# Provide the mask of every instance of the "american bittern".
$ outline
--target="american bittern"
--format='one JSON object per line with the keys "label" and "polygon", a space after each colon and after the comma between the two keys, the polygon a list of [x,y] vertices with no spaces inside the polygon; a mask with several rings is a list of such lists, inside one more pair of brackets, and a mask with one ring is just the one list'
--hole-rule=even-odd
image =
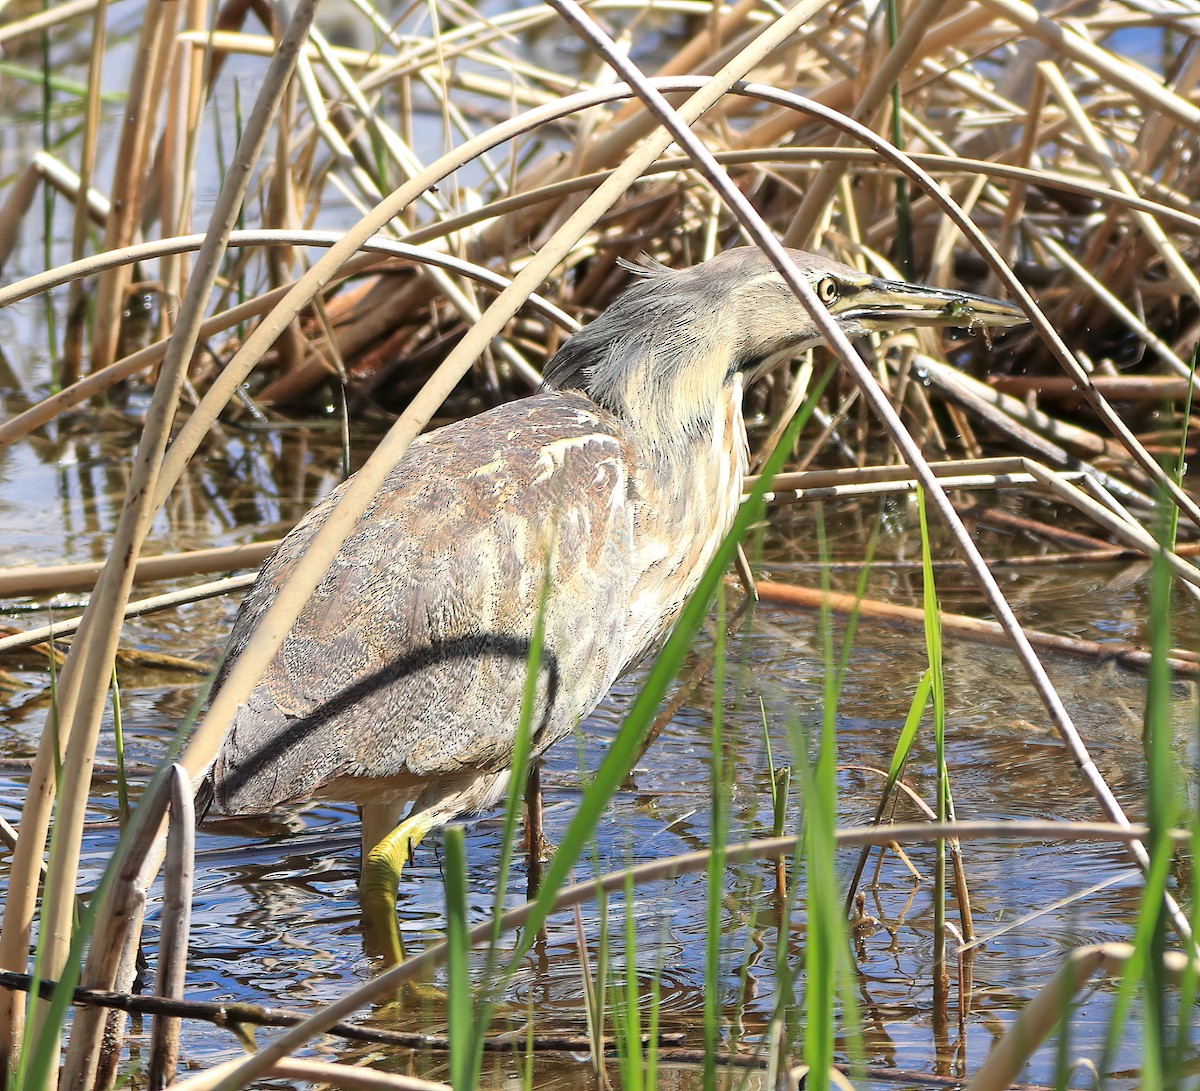
{"label": "american bittern", "polygon": [[[645,269],[633,287],[559,351],[546,370],[544,391],[433,432],[415,441],[353,531],[246,703],[239,709],[210,774],[215,805],[226,814],[258,813],[316,795],[361,805],[364,913],[389,962],[402,957],[394,909],[400,869],[425,833],[463,813],[488,808],[503,795],[509,778],[534,623],[545,587],[545,639],[532,724],[534,756],[558,741],[598,704],[618,676],[665,634],[729,526],[740,500],[748,456],[741,401],[744,384],[821,340],[807,311],[760,252],[745,247],[685,270]],[[817,295],[849,335],[919,326],[1007,326],[1024,320],[1017,308],[988,298],[876,278],[814,254],[792,252]],[[308,514],[269,559],[235,620],[228,660],[232,662],[338,496],[336,491]]]}

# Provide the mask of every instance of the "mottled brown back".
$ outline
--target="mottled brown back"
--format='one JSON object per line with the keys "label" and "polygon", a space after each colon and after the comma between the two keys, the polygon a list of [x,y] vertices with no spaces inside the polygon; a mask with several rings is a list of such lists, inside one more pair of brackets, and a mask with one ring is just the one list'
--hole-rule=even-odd
{"label": "mottled brown back", "polygon": [[[609,416],[580,394],[546,392],[442,429],[416,441],[362,517],[231,727],[212,772],[215,806],[226,813],[254,813],[309,796],[337,778],[425,778],[505,767],[511,759],[533,627],[544,579],[551,587],[535,717],[539,751],[569,732],[578,717],[589,713],[640,647],[630,647],[626,621],[635,574],[631,570],[636,503],[632,457]],[[291,532],[265,566],[235,621],[226,671],[244,648],[256,621],[335,503],[339,490],[322,502]],[[386,794],[386,783],[364,791]]]}

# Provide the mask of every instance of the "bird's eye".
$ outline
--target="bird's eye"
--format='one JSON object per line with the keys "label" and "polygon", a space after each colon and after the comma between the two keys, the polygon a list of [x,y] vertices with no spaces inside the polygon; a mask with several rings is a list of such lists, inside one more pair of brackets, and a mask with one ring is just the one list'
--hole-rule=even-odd
{"label": "bird's eye", "polygon": [[828,306],[838,299],[840,292],[840,288],[836,279],[832,277],[824,277],[818,283],[816,287],[816,293],[822,303]]}

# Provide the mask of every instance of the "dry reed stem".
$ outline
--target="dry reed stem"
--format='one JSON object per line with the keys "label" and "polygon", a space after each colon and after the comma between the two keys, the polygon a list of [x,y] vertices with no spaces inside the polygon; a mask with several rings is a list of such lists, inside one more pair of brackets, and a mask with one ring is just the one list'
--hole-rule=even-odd
{"label": "dry reed stem", "polygon": [[297,1080],[342,1088],[346,1091],[451,1091],[449,1085],[408,1075],[380,1071],[361,1066],[356,1066],[306,1059],[287,1058],[277,1062],[273,1074],[280,1078]]}
{"label": "dry reed stem", "polygon": [[[75,261],[29,278],[0,290],[1,307],[76,279],[118,266],[201,249],[206,235],[196,234],[143,242]],[[360,250],[382,256],[405,258],[440,267],[500,289],[510,283],[509,279],[480,265],[430,248],[392,240],[376,235],[360,244]],[[273,246],[311,246],[329,248],[345,239],[343,233],[332,231],[260,228],[231,231],[228,245],[232,247]],[[580,324],[555,305],[534,294],[529,298],[540,312],[571,332]],[[277,289],[247,303],[269,308],[280,300]],[[229,325],[254,316],[259,312],[247,312],[243,305]],[[351,270],[357,273],[371,263],[358,262]]]}
{"label": "dry reed stem", "polygon": [[[929,464],[930,474],[943,482],[943,488],[986,487],[1032,483],[1040,486],[1071,505],[1125,544],[1149,557],[1161,557],[1181,580],[1193,586],[1200,586],[1200,571],[1195,564],[1174,552],[1162,550],[1153,535],[1126,511],[1118,510],[1109,498],[1093,497],[1069,481],[1066,475],[1052,471],[1036,461],[1022,456],[1007,456],[999,458]],[[895,489],[914,489],[918,483],[904,467],[866,467],[780,475],[779,484],[768,497],[772,500],[792,502],[889,492]],[[1077,472],[1073,474],[1087,488],[1103,488],[1102,474]],[[1140,498],[1148,510],[1154,506],[1148,498]]]}
{"label": "dry reed stem", "polygon": [[[128,601],[123,612],[123,619],[136,617],[213,597],[217,597],[246,589],[251,586],[258,575],[254,572],[137,601]],[[9,652],[73,634],[79,629],[82,618],[58,621],[13,635],[0,638],[0,653]]]}
{"label": "dry reed stem", "polygon": [[66,0],[64,2],[21,19],[14,20],[0,27],[0,45],[11,40],[35,34],[59,26],[93,11],[97,5],[97,0]]}
{"label": "dry reed stem", "polygon": [[[102,896],[112,931],[105,938],[105,955],[113,962],[107,976],[115,980],[125,949],[124,939],[132,928],[140,923],[149,885],[142,877],[140,861],[152,848],[169,807],[171,773],[164,770],[147,785],[135,813],[128,853]],[[90,1091],[97,1086],[96,1072],[102,1046],[110,1046],[109,1063],[112,1059],[111,1042],[105,1043],[101,1030],[111,1013],[97,1009],[85,1009],[76,1013],[57,1086],[72,1091]],[[88,952],[88,964],[94,966],[98,958],[95,947]],[[55,860],[52,852],[47,884],[52,883]],[[18,850],[25,842],[25,827],[22,821]]]}
{"label": "dry reed stem", "polygon": [[[945,0],[920,0],[916,7],[905,15],[901,33],[883,61],[875,70],[850,114],[856,121],[869,128],[874,127],[876,119],[885,105],[893,87],[918,55],[924,38],[945,4]],[[834,160],[825,164],[813,180],[783,237],[784,244],[810,250],[818,241],[818,225],[834,195],[845,168],[841,162]],[[839,135],[838,144],[848,143],[851,138],[846,132]]]}
{"label": "dry reed stem", "polygon": [[[173,765],[170,776],[170,823],[168,831],[161,931],[154,992],[157,996],[175,999],[182,998],[185,982],[192,900],[196,819],[191,782],[181,765]],[[176,1017],[162,1015],[154,1020],[151,1033],[151,1050],[147,1081],[152,1091],[156,1091],[173,1081],[177,1067],[181,1021]]]}
{"label": "dry reed stem", "polygon": [[[175,14],[176,3],[155,3],[148,6],[142,22],[135,63],[132,67],[118,151],[115,161],[112,192],[120,197],[107,221],[103,250],[109,250],[127,245],[132,241],[139,221],[150,145],[150,133],[158,103],[151,99],[158,56],[169,44],[169,36],[165,23]],[[130,278],[129,269],[119,266],[101,276],[95,291],[95,319],[92,332],[91,371],[111,365],[116,354],[122,313]]]}
{"label": "dry reed stem", "polygon": [[1092,898],[1114,887],[1140,879],[1140,873],[1135,869],[1131,868],[1109,875],[1105,878],[1086,887],[1074,890],[1069,894],[1052,902],[1040,904],[1032,911],[993,927],[985,934],[977,937],[967,946],[972,949],[985,947],[1011,932],[1020,930],[1054,913]]}
{"label": "dry reed stem", "polygon": [[[921,609],[890,602],[860,598],[854,595],[819,590],[775,581],[757,581],[756,588],[761,599],[772,603],[815,610],[826,608],[837,614],[891,623],[899,623],[919,631],[924,626],[924,614]],[[1142,647],[1125,642],[1107,641],[1092,641],[1026,628],[1023,632],[1030,643],[1047,651],[1113,662],[1145,671],[1151,664],[1150,652]],[[1006,647],[1009,643],[1005,630],[996,622],[942,611],[940,616],[946,637],[957,637],[993,646]],[[1184,648],[1167,656],[1167,661],[1172,671],[1181,678],[1200,677],[1200,662]]]}
{"label": "dry reed stem", "polygon": [[[258,567],[278,544],[278,539],[240,545],[139,557],[133,573],[133,584],[186,577],[195,575]],[[0,596],[31,595],[49,595],[92,588],[105,562],[89,562],[67,565],[14,567],[0,570]]]}
{"label": "dry reed stem", "polygon": [[[873,822],[874,826],[885,825],[883,818],[890,805],[894,816],[895,792],[903,793],[932,823],[937,821],[936,812],[908,785],[899,776],[889,790],[887,785],[888,771],[858,764],[837,766],[839,770],[846,769],[869,772],[885,781]],[[975,934],[969,891],[960,843],[957,838],[947,838],[947,846],[950,853],[955,883],[955,894],[964,933],[973,941]],[[861,878],[872,847],[864,847],[861,851],[844,900],[844,911],[849,918]],[[893,848],[916,879],[923,882],[908,858],[897,845],[890,845],[885,848]],[[881,867],[885,847],[881,846],[877,874]],[[961,950],[963,944],[963,936],[954,929]],[[955,820],[952,814],[948,821]]]}
{"label": "dry reed stem", "polygon": [[[1108,943],[1095,946],[1079,948],[1071,952],[1065,963],[1023,1008],[1013,1024],[993,1047],[987,1058],[966,1086],[966,1091],[1003,1091],[1011,1086],[1034,1051],[1049,1035],[1063,1015],[1065,1006],[1096,973],[1118,974],[1135,954],[1135,947],[1126,943]],[[1196,964],[1181,952],[1169,951],[1163,955],[1163,968],[1168,979],[1178,982],[1187,972],[1196,973]]]}
{"label": "dry reed stem", "polygon": [[[365,1067],[293,1058],[280,1058],[262,1073],[264,1078],[274,1077],[319,1083],[323,1086],[343,1087],[351,1091],[451,1091],[449,1085],[413,1077],[381,1072]],[[236,1072],[241,1061],[233,1060],[215,1066],[202,1075],[218,1079],[224,1074]],[[194,1082],[203,1077],[193,1077],[180,1083],[171,1084],[171,1088],[191,1088]],[[215,1087],[213,1082],[201,1086]]]}
{"label": "dry reed stem", "polygon": [[[106,35],[107,0],[99,0],[94,13],[85,110],[83,146],[81,152],[71,246],[72,260],[83,258],[90,218],[88,196],[95,167],[100,128],[101,82]],[[84,289],[81,280],[71,284],[68,296],[62,367],[59,382],[68,385],[78,380],[82,367],[86,315]]]}
{"label": "dry reed stem", "polygon": [[[176,326],[159,375],[113,548],[118,562],[105,567],[84,616],[80,638],[88,655],[83,662],[79,709],[72,715],[67,770],[70,776],[73,756],[81,767],[90,762],[104,697],[99,680],[105,677],[120,627],[120,618],[131,588],[133,565],[157,508],[153,501],[179,393],[202,326],[203,312],[254,168],[261,157],[272,121],[278,112],[297,56],[315,15],[316,0],[302,0],[296,6],[263,81],[216,202],[208,231],[180,308]],[[99,915],[82,978],[89,987],[112,988],[124,949],[131,964],[141,917],[130,921],[131,944],[113,924],[111,915]],[[73,1025],[63,1079],[67,1086],[91,1087],[99,1058],[97,1023],[85,1016]],[[77,836],[87,789],[60,801],[55,841],[64,822],[73,839],[75,859],[63,865],[63,881],[74,891],[78,849]],[[99,641],[90,638],[88,621],[95,613],[110,619],[108,630]],[[58,919],[50,912],[59,906],[52,896],[43,911],[51,923]],[[47,885],[51,890],[55,876],[53,864]],[[61,688],[66,688],[68,661]]]}
{"label": "dry reed stem", "polygon": [[[21,173],[20,179],[13,189],[5,206],[4,234],[0,236],[4,249],[0,249],[0,257],[6,257],[15,240],[8,235],[15,231],[20,217],[28,213],[33,197],[26,192],[27,178],[34,174],[59,193],[75,202],[82,189],[79,175],[59,159],[44,150],[39,150]],[[92,187],[86,190],[87,213],[91,223],[103,227],[111,208],[108,198]]]}
{"label": "dry reed stem", "polygon": [[[1172,160],[1172,164],[1178,171],[1184,145],[1172,121],[1164,115],[1152,115],[1146,119],[1138,138],[1138,170],[1142,175],[1150,177],[1163,174],[1164,157]],[[1194,39],[1183,53],[1181,66],[1177,72],[1172,88],[1173,93],[1190,101],[1200,81],[1200,49]],[[1173,138],[1175,142],[1173,148],[1169,143]]]}
{"label": "dry reed stem", "polygon": [[1069,454],[1084,458],[1110,457],[1119,458],[1124,451],[1117,444],[1079,426],[1059,420],[1031,407],[1024,401],[1006,394],[932,357],[917,356],[913,364],[936,385],[943,396],[959,401],[1011,435],[1020,435],[1007,428],[1009,421],[1056,448],[1058,453],[1050,460],[1061,465],[1070,465]]}
{"label": "dry reed stem", "polygon": [[[1182,402],[1194,384],[1189,377],[1152,375],[1100,375],[1093,382],[1110,399],[1117,402],[1149,402],[1159,405],[1169,402]],[[1051,400],[1080,403],[1082,399],[1072,380],[1064,376],[1002,376],[991,379],[989,386],[998,391],[1022,396],[1032,392]]]}
{"label": "dry reed stem", "polygon": [[22,223],[33,203],[42,177],[35,162],[31,162],[24,167],[10,187],[6,198],[0,209],[0,271],[4,268],[19,239]]}
{"label": "dry reed stem", "polygon": [[[164,122],[159,142],[151,161],[151,170],[158,172],[151,189],[156,208],[144,207],[143,223],[156,212],[163,236],[184,234],[183,223],[191,217],[184,197],[194,186],[188,175],[189,111],[193,73],[202,61],[191,49],[181,45],[176,34],[170,49],[173,60],[169,67]],[[182,299],[186,277],[183,263],[171,254],[160,263],[160,278],[167,302]],[[169,317],[174,308],[169,304],[162,308],[162,335],[169,335]],[[185,19],[192,16],[196,4],[185,0],[184,8]]]}

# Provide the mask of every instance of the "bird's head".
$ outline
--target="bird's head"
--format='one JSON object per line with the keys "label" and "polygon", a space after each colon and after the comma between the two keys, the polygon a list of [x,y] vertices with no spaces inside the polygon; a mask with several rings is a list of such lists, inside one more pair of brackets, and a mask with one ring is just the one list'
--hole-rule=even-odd
{"label": "bird's head", "polygon": [[[578,390],[638,429],[644,442],[667,451],[709,435],[726,389],[753,379],[823,340],[809,314],[766,257],[753,247],[729,249],[704,263],[677,271],[657,264],[633,268],[640,279],[592,322],[563,345],[544,371],[548,388]],[[956,290],[928,287],[875,277],[819,255],[789,249],[789,253],[817,295],[849,336],[920,326],[954,326],[970,328],[1016,325],[1026,320],[1022,312],[1010,304]]]}

